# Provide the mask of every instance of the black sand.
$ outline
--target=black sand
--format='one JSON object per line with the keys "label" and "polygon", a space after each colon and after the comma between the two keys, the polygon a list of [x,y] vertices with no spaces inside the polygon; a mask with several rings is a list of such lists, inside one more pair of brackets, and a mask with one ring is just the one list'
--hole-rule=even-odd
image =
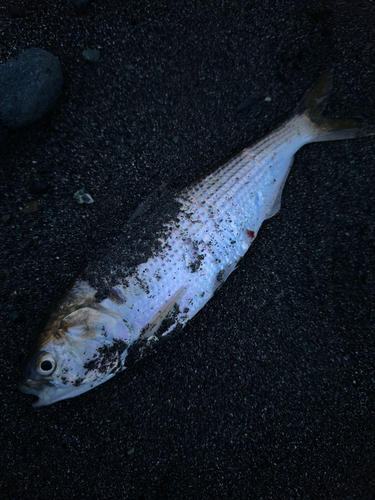
{"label": "black sand", "polygon": [[[121,375],[85,395],[38,410],[31,408],[31,397],[18,392],[19,367],[46,313],[71,280],[120,230],[141,201],[165,182],[171,190],[185,186],[283,121],[323,69],[335,66],[334,88],[326,114],[375,122],[375,2],[241,1],[93,1],[84,16],[78,17],[71,2],[17,2],[34,13],[13,19],[4,1],[0,5],[0,56],[2,63],[29,47],[42,47],[60,58],[65,81],[62,97],[50,116],[23,130],[0,153],[1,216],[10,215],[1,225],[1,356],[0,495],[1,499],[299,499],[375,499],[375,409],[374,271],[375,139],[307,145],[298,155],[285,189],[281,213],[265,224],[241,265],[210,302],[180,334],[172,336]],[[96,202],[82,206],[73,201],[73,194],[83,186]],[[47,195],[30,195],[29,188],[36,179],[52,185]],[[100,47],[101,59],[91,64],[80,55],[84,49]],[[38,212],[25,215],[21,209],[32,199],[38,199]],[[249,96],[250,107],[238,113],[235,109]]]}

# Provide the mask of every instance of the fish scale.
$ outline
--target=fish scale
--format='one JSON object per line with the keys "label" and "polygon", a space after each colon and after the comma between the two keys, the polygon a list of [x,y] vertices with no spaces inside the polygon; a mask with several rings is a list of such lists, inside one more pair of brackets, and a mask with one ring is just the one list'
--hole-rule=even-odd
{"label": "fish scale", "polygon": [[299,148],[310,142],[346,139],[374,134],[374,128],[351,121],[327,120],[321,116],[331,85],[332,73],[324,73],[298,106],[294,116],[283,125],[198,182],[140,216],[138,222],[96,261],[88,267],[54,308],[48,321],[35,343],[24,366],[20,390],[39,397],[34,406],[43,406],[81,394],[103,383],[125,368],[129,346],[159,338],[182,326],[201,309],[233,271],[254,240],[264,220],[276,214],[280,207],[281,194],[295,155]]}

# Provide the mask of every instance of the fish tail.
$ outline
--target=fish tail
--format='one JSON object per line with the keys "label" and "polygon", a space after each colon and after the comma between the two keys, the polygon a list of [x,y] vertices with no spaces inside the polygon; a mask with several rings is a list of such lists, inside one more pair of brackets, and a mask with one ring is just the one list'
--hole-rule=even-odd
{"label": "fish tail", "polygon": [[328,119],[322,116],[322,112],[328,100],[332,86],[333,70],[329,70],[321,74],[317,81],[304,97],[296,109],[296,114],[306,116],[312,126],[310,142],[315,142],[337,140],[347,139],[375,135],[375,126],[362,123],[351,120]]}

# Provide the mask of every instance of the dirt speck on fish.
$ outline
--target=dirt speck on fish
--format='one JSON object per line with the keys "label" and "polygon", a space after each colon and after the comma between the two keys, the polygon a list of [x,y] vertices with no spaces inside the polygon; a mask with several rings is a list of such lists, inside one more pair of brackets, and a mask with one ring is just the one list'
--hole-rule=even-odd
{"label": "dirt speck on fish", "polygon": [[375,134],[375,127],[347,120],[326,119],[321,115],[331,87],[332,72],[325,72],[300,103],[291,119],[194,185],[172,196],[161,196],[156,207],[140,215],[128,231],[121,235],[117,243],[91,263],[53,309],[43,330],[38,337],[24,365],[20,387],[21,391],[38,396],[34,406],[39,407],[81,394],[103,383],[125,368],[125,363],[129,347],[136,342],[147,342],[181,328],[204,306],[232,272],[255,238],[263,221],[275,215],[280,208],[282,191],[296,152],[306,143],[356,138]]}

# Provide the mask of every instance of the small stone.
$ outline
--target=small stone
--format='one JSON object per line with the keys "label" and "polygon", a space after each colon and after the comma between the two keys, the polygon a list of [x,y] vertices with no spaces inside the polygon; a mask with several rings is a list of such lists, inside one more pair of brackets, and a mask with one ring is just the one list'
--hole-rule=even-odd
{"label": "small stone", "polygon": [[10,219],[12,217],[8,214],[4,215],[3,214],[2,219],[3,223],[7,223]]}
{"label": "small stone", "polygon": [[17,5],[11,4],[8,6],[9,12],[12,18],[20,18],[24,16],[23,11],[20,5]]}
{"label": "small stone", "polygon": [[82,53],[83,57],[88,61],[93,63],[99,61],[100,57],[100,51],[96,49],[85,49],[87,50],[83,50]]}
{"label": "small stone", "polygon": [[6,144],[9,138],[10,134],[9,132],[10,132],[9,128],[0,123],[0,147],[1,147]]}
{"label": "small stone", "polygon": [[272,98],[271,97],[267,97],[263,100],[265,100],[265,102],[271,102]]}
{"label": "small stone", "polygon": [[34,12],[35,11],[28,10],[24,10],[23,6],[16,4],[9,4],[8,9],[10,14],[12,18],[22,18],[27,17],[33,14]]}
{"label": "small stone", "polygon": [[25,206],[22,210],[25,214],[37,212],[38,208],[38,204],[37,200],[32,200],[26,205]]}
{"label": "small stone", "polygon": [[21,322],[25,320],[25,318],[24,314],[16,310],[9,312],[8,316],[13,322],[17,323]]}
{"label": "small stone", "polygon": [[35,180],[31,185],[29,189],[30,194],[41,195],[47,193],[51,186],[47,183],[43,181]]}
{"label": "small stone", "polygon": [[85,193],[83,189],[79,189],[74,195],[74,199],[80,204],[87,203],[85,204],[90,204],[94,202],[93,198],[87,193]]}
{"label": "small stone", "polygon": [[173,139],[174,143],[177,144],[179,140],[179,137],[177,136],[176,135]]}
{"label": "small stone", "polygon": [[251,94],[240,104],[237,106],[236,111],[236,112],[240,112],[245,110],[257,103],[261,100],[261,97],[257,94]]}
{"label": "small stone", "polygon": [[91,0],[72,0],[73,3],[75,7],[77,14],[83,14],[87,13],[88,7],[89,5]]}
{"label": "small stone", "polygon": [[128,450],[127,453],[129,455],[133,454],[135,450],[136,449],[132,448]]}

